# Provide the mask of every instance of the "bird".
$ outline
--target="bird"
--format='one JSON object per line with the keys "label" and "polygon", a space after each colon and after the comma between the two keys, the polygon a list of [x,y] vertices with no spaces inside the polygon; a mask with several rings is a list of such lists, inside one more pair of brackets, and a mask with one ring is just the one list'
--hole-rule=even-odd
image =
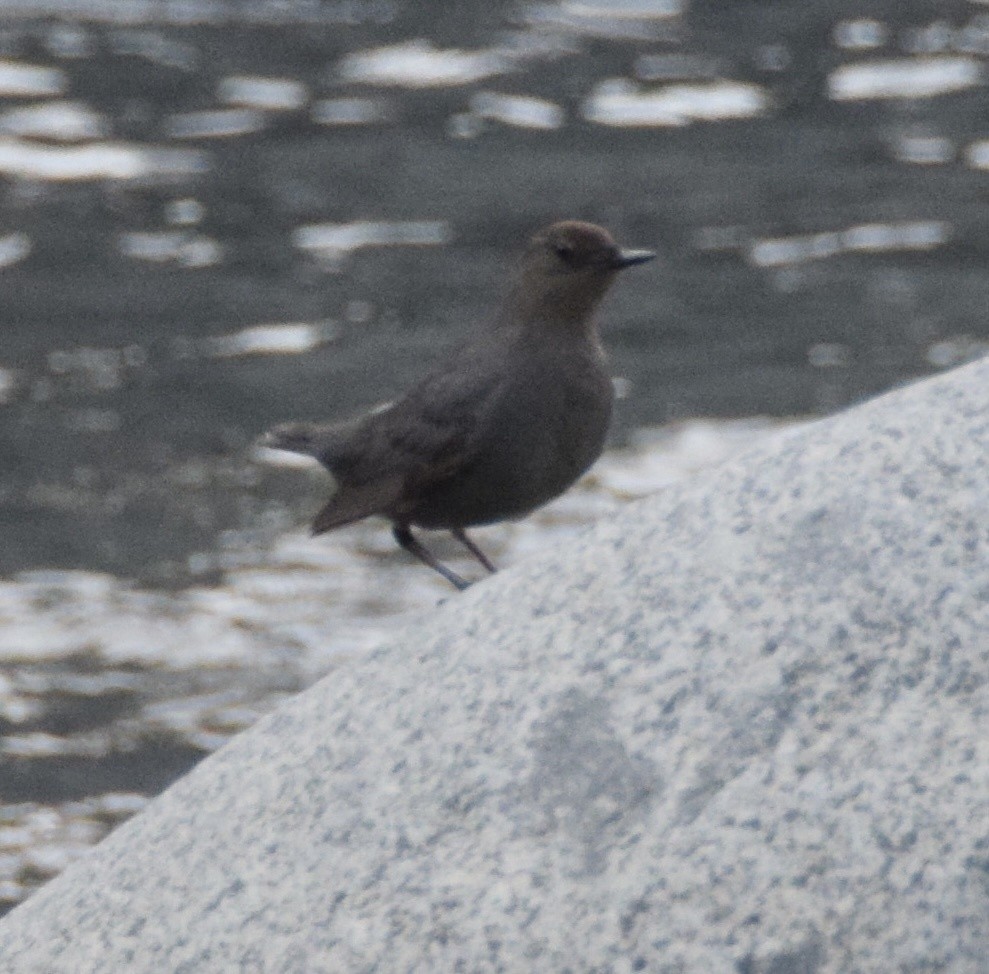
{"label": "bird", "polygon": [[613,383],[595,319],[598,307],[620,270],[655,259],[654,251],[621,249],[606,229],[588,222],[569,220],[553,224],[533,235],[499,309],[475,336],[397,400],[349,419],[328,424],[292,423],[275,427],[260,440],[263,446],[307,455],[319,461],[331,474],[335,489],[312,523],[314,536],[376,515],[389,519],[396,544],[463,591],[470,583],[437,559],[411,529],[448,530],[489,573],[497,568],[466,533],[467,528],[523,517],[564,492],[599,458],[605,444],[613,407]]}

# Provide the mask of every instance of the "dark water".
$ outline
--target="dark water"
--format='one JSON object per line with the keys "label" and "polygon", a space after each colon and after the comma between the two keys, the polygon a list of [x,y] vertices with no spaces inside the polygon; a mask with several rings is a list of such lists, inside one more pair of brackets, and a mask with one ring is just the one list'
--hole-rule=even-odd
{"label": "dark water", "polygon": [[[0,360],[16,381],[0,411],[1,573],[43,566],[98,568],[157,584],[188,579],[188,556],[225,529],[249,530],[271,500],[270,484],[241,469],[242,450],[266,425],[289,418],[334,416],[391,395],[491,309],[517,247],[534,228],[565,215],[599,220],[629,243],[658,246],[663,264],[623,282],[606,309],[616,371],[631,382],[616,431],[696,415],[822,413],[930,369],[932,345],[986,332],[987,174],[965,163],[964,148],[986,134],[986,88],[982,83],[938,97],[837,102],[828,96],[828,75],[845,63],[903,56],[924,42],[951,57],[988,35],[977,5],[911,4],[695,3],[681,17],[570,17],[556,4],[457,4],[455,13],[423,14],[417,4],[374,3],[233,5],[137,4],[133,15],[158,13],[148,25],[7,16],[0,44],[12,61],[58,69],[63,97],[2,99],[7,108],[68,99],[88,106],[105,132],[90,144],[183,152],[175,169],[128,178],[55,180],[9,175],[3,189],[0,231],[29,239],[29,254],[1,270],[3,331]],[[624,78],[648,91],[658,86],[635,77],[659,73],[703,86],[716,77],[759,86],[769,105],[757,118],[652,127],[593,124],[587,102],[603,79]],[[847,252],[816,260],[759,267],[748,252],[754,241],[917,221],[944,221],[944,242],[927,249]],[[440,49],[487,53],[496,65],[453,65],[451,84],[422,87],[375,85],[345,79],[346,55],[418,37]],[[304,85],[297,105],[258,112],[259,130],[232,137],[174,138],[193,113],[227,108],[223,80],[247,74]],[[295,246],[294,234],[308,224],[438,222],[449,242],[439,246],[367,247],[327,262]],[[202,342],[261,323],[332,323],[333,340],[308,354],[213,358]],[[535,96],[557,106],[563,121],[556,129],[524,128],[472,115],[479,91]],[[367,99],[383,120],[345,126],[313,122],[315,104],[348,98]],[[873,15],[884,42],[873,51],[845,50],[834,43],[837,24]],[[929,165],[903,161],[908,141],[944,139],[948,160]],[[158,234],[137,257],[133,234]],[[624,5],[646,13],[671,7],[659,2]],[[50,138],[20,141],[53,149],[66,144]],[[172,27],[183,13],[206,23]],[[493,75],[457,84],[486,67]]]}
{"label": "dark water", "polygon": [[250,445],[261,430],[284,419],[334,417],[395,394],[490,312],[521,242],[542,224],[569,216],[602,222],[628,245],[657,247],[663,260],[622,280],[605,308],[606,337],[623,390],[614,445],[632,443],[573,504],[490,540],[506,561],[560,535],[656,478],[654,468],[695,468],[740,436],[734,426],[674,426],[659,441],[633,432],[701,417],[814,416],[980,353],[989,332],[989,86],[989,10],[974,2],[694,2],[417,4],[393,2],[5,3],[0,12],[0,579],[0,730],[5,736],[0,805],[0,899],[15,900],[140,803],[130,793],[151,794],[276,701],[403,624],[403,613],[443,594],[404,564],[373,525],[321,547],[287,532],[311,511],[320,483],[306,474],[253,463]]}

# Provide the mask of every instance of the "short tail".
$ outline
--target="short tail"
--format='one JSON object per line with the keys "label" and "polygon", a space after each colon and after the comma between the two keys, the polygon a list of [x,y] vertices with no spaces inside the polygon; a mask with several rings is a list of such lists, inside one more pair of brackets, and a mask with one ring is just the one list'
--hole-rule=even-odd
{"label": "short tail", "polygon": [[[353,437],[366,421],[365,416],[353,421],[322,426],[304,423],[287,424],[274,428],[261,438],[259,445],[266,448],[288,451],[313,457],[329,470],[333,483],[332,495],[317,515],[312,528],[314,534],[319,534],[375,514],[387,513],[393,507],[403,488],[404,476],[401,470],[375,470],[370,477],[366,472],[355,481],[351,480],[354,451]],[[347,473],[340,472],[342,466]]]}
{"label": "short tail", "polygon": [[317,428],[305,423],[293,423],[276,427],[264,434],[258,442],[260,446],[270,449],[284,450],[307,455],[320,459],[320,439]]}

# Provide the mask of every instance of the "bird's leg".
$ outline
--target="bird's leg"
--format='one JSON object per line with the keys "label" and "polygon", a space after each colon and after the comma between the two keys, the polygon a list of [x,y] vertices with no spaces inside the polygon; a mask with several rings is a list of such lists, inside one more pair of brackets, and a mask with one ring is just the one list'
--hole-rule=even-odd
{"label": "bird's leg", "polygon": [[393,528],[393,535],[397,543],[406,551],[440,574],[459,590],[464,590],[471,584],[438,561],[433,554],[415,539],[407,525],[396,524]]}
{"label": "bird's leg", "polygon": [[451,528],[450,531],[454,538],[464,545],[477,560],[491,573],[495,573],[497,569],[489,559],[483,552],[466,534],[463,528]]}

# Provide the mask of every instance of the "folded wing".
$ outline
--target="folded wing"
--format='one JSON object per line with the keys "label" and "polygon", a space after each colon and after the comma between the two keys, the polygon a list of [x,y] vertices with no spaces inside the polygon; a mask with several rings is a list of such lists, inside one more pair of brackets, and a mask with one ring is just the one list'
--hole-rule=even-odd
{"label": "folded wing", "polygon": [[417,497],[431,486],[455,474],[471,458],[477,430],[489,406],[496,383],[496,376],[471,374],[469,369],[450,369],[450,365],[428,377],[402,399],[379,410],[340,423],[327,425],[291,424],[273,429],[263,441],[266,446],[307,454],[319,460],[332,474],[337,488],[313,521],[313,533],[319,534],[378,513],[401,522],[404,513],[414,508]]}

